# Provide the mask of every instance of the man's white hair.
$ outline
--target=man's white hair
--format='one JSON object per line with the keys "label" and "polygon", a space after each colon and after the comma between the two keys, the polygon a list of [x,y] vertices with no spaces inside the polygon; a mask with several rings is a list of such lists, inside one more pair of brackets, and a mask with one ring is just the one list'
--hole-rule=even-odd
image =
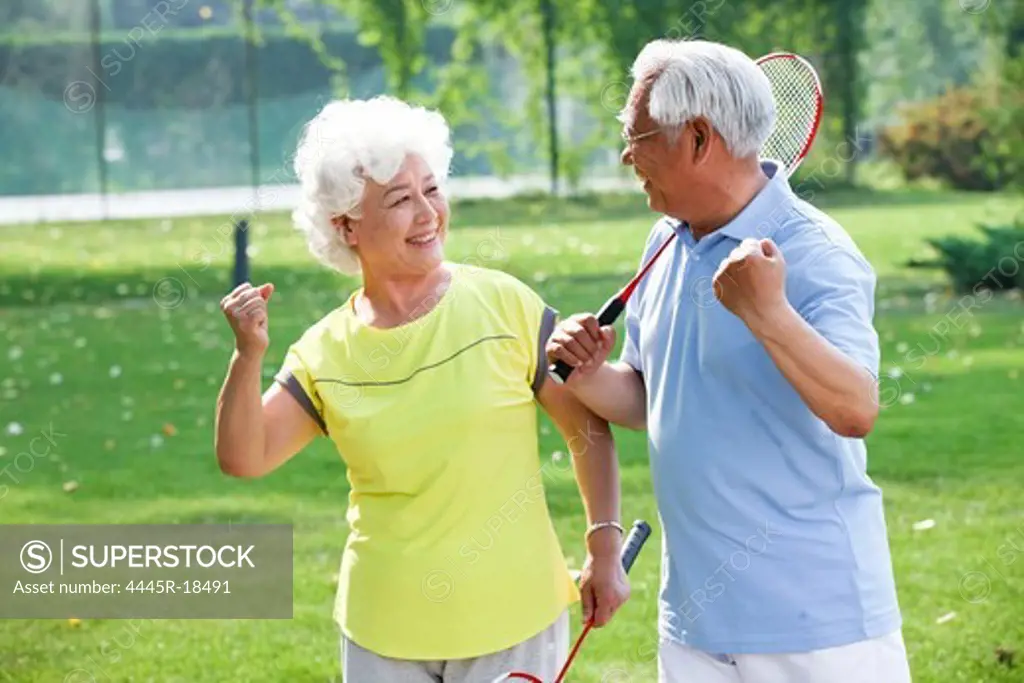
{"label": "man's white hair", "polygon": [[684,124],[696,117],[705,117],[723,138],[733,156],[742,157],[757,154],[773,130],[776,116],[775,102],[768,78],[753,60],[739,50],[715,42],[659,39],[648,43],[635,59],[631,73],[635,82],[652,79],[647,110],[654,121],[670,130],[674,137]]}
{"label": "man's white hair", "polygon": [[310,251],[321,263],[344,274],[355,275],[361,270],[357,254],[345,243],[331,219],[345,214],[357,219],[367,178],[384,185],[393,178],[408,155],[419,155],[440,184],[447,178],[453,153],[450,143],[450,129],[441,113],[410,105],[390,96],[379,96],[368,100],[333,101],[325,106],[302,130],[294,161],[294,168],[301,186],[301,197],[293,216],[295,227],[305,235]]}

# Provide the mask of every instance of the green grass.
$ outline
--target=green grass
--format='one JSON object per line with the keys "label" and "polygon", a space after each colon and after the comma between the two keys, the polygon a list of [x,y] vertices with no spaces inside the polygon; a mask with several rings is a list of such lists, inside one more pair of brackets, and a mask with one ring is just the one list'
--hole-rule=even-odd
{"label": "green grass", "polygon": [[[3,523],[141,523],[274,521],[295,523],[294,619],[287,621],[143,621],[90,620],[74,626],[63,620],[0,621],[0,682],[87,681],[83,668],[100,681],[337,681],[337,638],[330,616],[338,558],[346,535],[344,468],[327,442],[317,444],[266,479],[240,482],[220,475],[212,453],[212,413],[231,347],[231,335],[216,306],[228,283],[231,248],[227,219],[183,219],[5,228],[0,274],[0,429],[17,422],[22,434],[0,433],[0,466],[17,477],[0,502]],[[1024,308],[1018,300],[997,298],[963,314],[937,275],[907,270],[901,264],[921,252],[925,235],[972,232],[975,222],[1007,219],[1020,204],[1004,195],[842,193],[816,198],[851,232],[880,274],[878,329],[882,338],[887,406],[869,442],[870,473],[883,488],[907,640],[916,682],[932,683],[1024,681],[1024,461],[1020,439],[1024,431]],[[539,199],[457,205],[448,256],[508,270],[527,281],[563,312],[595,309],[633,270],[651,218],[636,196],[558,203]],[[317,267],[284,216],[267,216],[252,230],[254,280],[276,282],[267,374],[274,370],[289,342],[354,286]],[[658,568],[657,535],[632,574],[633,598],[609,628],[593,634],[574,670],[573,681],[653,681]],[[657,520],[642,435],[619,431],[626,517]],[[566,552],[575,565],[583,558],[581,504],[568,474],[549,478],[549,503]],[[12,462],[39,432],[51,427],[58,435],[52,453],[17,471]],[[546,420],[541,426],[542,454],[565,449]],[[1019,652],[1015,669],[998,663],[994,650],[1000,647]],[[934,529],[914,532],[913,523],[933,518]],[[68,480],[80,484],[72,494],[61,489]]]}

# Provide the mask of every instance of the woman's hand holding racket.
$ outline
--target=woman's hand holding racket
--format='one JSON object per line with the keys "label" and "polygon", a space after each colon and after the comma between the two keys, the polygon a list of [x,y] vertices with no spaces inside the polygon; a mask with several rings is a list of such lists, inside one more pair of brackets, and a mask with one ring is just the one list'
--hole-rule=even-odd
{"label": "woman's hand holding racket", "polygon": [[588,541],[589,550],[586,560],[580,574],[579,583],[581,597],[582,615],[584,623],[592,621],[595,628],[599,628],[607,624],[619,608],[626,603],[630,595],[630,588],[627,576],[622,564],[619,551],[620,532],[613,528],[598,530]]}
{"label": "woman's hand holding racket", "polygon": [[[651,527],[646,521],[636,520],[621,548],[618,558],[623,573],[628,574],[651,533]],[[595,618],[584,619],[584,626],[569,654],[564,664],[553,683],[563,683],[570,667],[588,634],[596,625]],[[520,680],[532,683],[546,683],[530,672],[514,671],[495,678],[493,683],[505,681]]]}

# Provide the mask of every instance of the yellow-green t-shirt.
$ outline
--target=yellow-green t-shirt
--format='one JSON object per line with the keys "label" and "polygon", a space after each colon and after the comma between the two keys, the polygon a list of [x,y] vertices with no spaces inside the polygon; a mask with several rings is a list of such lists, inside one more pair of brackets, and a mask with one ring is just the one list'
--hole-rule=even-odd
{"label": "yellow-green t-shirt", "polygon": [[542,631],[578,596],[549,516],[544,496],[545,473],[539,458],[534,393],[545,376],[542,343],[554,325],[555,313],[525,284],[503,272],[449,263],[451,284],[429,312],[406,325],[386,330],[361,323],[353,310],[354,297],[311,327],[289,350],[278,378],[330,436],[347,466],[349,534],[342,557],[334,616],[343,633],[357,644],[383,656],[407,659],[451,659],[472,657],[505,649]]}

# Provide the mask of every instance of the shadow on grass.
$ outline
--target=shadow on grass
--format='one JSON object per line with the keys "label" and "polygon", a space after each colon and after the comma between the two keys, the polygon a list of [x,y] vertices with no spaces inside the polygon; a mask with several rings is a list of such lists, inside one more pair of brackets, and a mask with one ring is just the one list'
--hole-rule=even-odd
{"label": "shadow on grass", "polygon": [[[216,303],[232,289],[231,273],[225,268],[208,268],[187,273],[175,269],[157,268],[111,272],[49,271],[44,274],[16,274],[6,278],[7,293],[0,293],[0,308],[37,309],[59,305],[113,306],[173,310],[194,302]],[[968,295],[955,295],[940,281],[916,279],[902,274],[879,277],[876,295],[876,315],[897,317],[932,315],[937,319],[947,314],[954,323],[986,309],[1010,310],[1021,303],[999,295],[990,301],[987,296],[979,296],[971,310],[961,316],[961,302],[972,303]],[[542,280],[535,279],[533,268],[512,261],[503,268],[530,286],[565,316],[582,311],[596,311],[628,282],[635,272],[631,269],[621,271],[547,276]],[[313,312],[342,303],[359,284],[356,278],[346,278],[317,267],[262,266],[255,269],[250,276],[254,283],[273,282],[277,287],[279,303],[288,300],[293,313],[301,313],[303,305]],[[929,314],[926,297],[936,296]]]}
{"label": "shadow on grass", "polygon": [[[224,263],[212,266],[183,268],[169,266],[132,269],[129,264],[117,271],[89,271],[86,266],[75,270],[41,270],[31,274],[28,264],[7,264],[7,272],[0,273],[5,286],[0,288],[0,307],[46,306],[70,302],[95,303],[116,301],[120,299],[162,298],[173,301],[178,291],[184,290],[188,296],[217,299],[231,289],[231,264]],[[463,200],[455,203],[452,215],[453,230],[461,228],[535,226],[633,219],[653,223],[657,215],[649,211],[644,194],[618,192],[560,198],[538,195],[496,200]],[[837,190],[816,193],[812,201],[824,208],[962,203],[966,200],[986,201],[991,195],[979,193],[913,191],[883,192],[868,190]],[[357,280],[340,278],[311,262],[293,267],[268,267],[253,263],[253,281],[273,281],[313,290],[350,290],[357,285]],[[919,279],[904,275],[883,278],[880,284],[889,292],[916,296],[936,286],[934,275],[929,271]],[[142,239],[151,240],[152,221],[112,221],[78,226],[76,230],[115,230],[127,240],[139,240],[133,232],[143,231]],[[213,227],[230,220],[227,216],[195,219]],[[286,214],[268,214],[265,221],[275,224],[289,222]],[[623,255],[630,260],[639,259],[639,244],[636,252]],[[515,273],[528,282],[529,273]],[[904,263],[884,264],[901,269]]]}
{"label": "shadow on grass", "polygon": [[[0,307],[36,307],[63,304],[115,304],[131,302],[140,306],[150,305],[171,310],[193,299],[218,300],[233,289],[232,272],[227,267],[211,267],[200,270],[196,269],[186,272],[179,268],[155,268],[97,272],[52,270],[37,274],[15,273],[3,278],[10,292],[0,295]],[[343,277],[312,265],[308,267],[257,267],[250,274],[254,283],[270,282],[306,292],[347,296],[358,284],[355,279]]]}
{"label": "shadow on grass", "polygon": [[630,193],[617,192],[585,195],[560,198],[543,195],[531,195],[499,200],[461,200],[453,204],[451,217],[452,229],[499,226],[506,227],[535,227],[546,224],[610,221],[629,219],[649,219],[652,223],[657,217],[647,206],[646,196],[640,192]]}
{"label": "shadow on grass", "polygon": [[[217,301],[232,290],[232,273],[225,268],[209,268],[186,273],[178,269],[157,268],[96,273],[73,271],[49,271],[43,274],[15,274],[4,279],[11,291],[0,295],[0,307],[35,308],[63,304],[120,305],[174,309],[193,300]],[[273,282],[282,295],[300,292],[305,300],[328,296],[342,302],[360,283],[354,278],[347,278],[318,267],[261,266],[252,270],[251,279],[254,283]],[[561,293],[578,288],[587,295],[583,300],[590,300],[590,291],[603,293],[595,307],[623,286],[633,273],[593,273],[565,276],[553,276],[540,283],[534,282],[532,270],[519,268],[513,261],[504,269],[542,293],[553,291]]]}
{"label": "shadow on grass", "polygon": [[[646,195],[638,192],[595,193],[565,198],[555,198],[542,194],[495,200],[461,200],[453,203],[453,227],[489,226],[497,223],[504,225],[535,225],[539,223],[565,223],[627,219],[657,218],[647,205]],[[862,188],[851,189],[821,190],[811,181],[803,185],[797,181],[791,184],[798,194],[823,209],[857,207],[869,208],[891,206],[961,204],[968,201],[981,203],[995,197],[1005,196],[997,193],[914,190],[884,191]]]}
{"label": "shadow on grass", "polygon": [[1005,197],[1005,194],[980,192],[913,190],[885,191],[864,188],[860,189],[839,189],[828,192],[817,190],[813,180],[802,186],[798,183],[793,184],[794,191],[800,196],[806,198],[813,204],[823,209],[856,207],[869,208],[888,206],[962,204],[966,201],[981,203],[993,198]]}

